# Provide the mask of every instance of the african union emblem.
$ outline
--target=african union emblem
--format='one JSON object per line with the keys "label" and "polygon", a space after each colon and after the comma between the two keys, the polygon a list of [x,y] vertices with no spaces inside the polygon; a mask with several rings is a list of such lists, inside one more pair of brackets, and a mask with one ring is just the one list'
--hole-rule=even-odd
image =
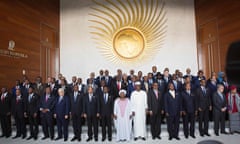
{"label": "african union emblem", "polygon": [[93,10],[88,14],[92,16],[90,20],[91,24],[90,26],[91,30],[90,32],[98,47],[101,53],[109,60],[115,63],[120,64],[141,64],[147,60],[154,57],[160,49],[164,39],[166,31],[166,23],[167,19],[165,17],[166,13],[164,9],[165,3],[163,0],[97,0],[92,1],[96,4],[90,8]]}

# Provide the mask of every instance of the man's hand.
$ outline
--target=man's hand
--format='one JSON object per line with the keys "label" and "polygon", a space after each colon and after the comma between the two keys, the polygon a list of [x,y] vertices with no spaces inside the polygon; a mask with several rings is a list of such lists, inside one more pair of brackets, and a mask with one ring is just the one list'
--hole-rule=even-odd
{"label": "man's hand", "polygon": [[167,112],[166,114],[167,118],[169,115]]}
{"label": "man's hand", "polygon": [[132,116],[135,116],[135,112],[132,112]]}
{"label": "man's hand", "polygon": [[85,112],[83,115],[84,118],[87,118],[87,114]]}
{"label": "man's hand", "polygon": [[28,113],[24,112],[24,117],[27,118],[27,114]]}
{"label": "man's hand", "polygon": [[55,114],[53,115],[55,119],[57,118],[57,114]]}
{"label": "man's hand", "polygon": [[68,115],[65,115],[64,118],[67,119],[68,119]]}
{"label": "man's hand", "polygon": [[100,116],[100,114],[98,112],[96,116],[99,118]]}
{"label": "man's hand", "polygon": [[211,107],[210,105],[209,110],[212,111],[212,106]]}
{"label": "man's hand", "polygon": [[149,111],[150,116],[154,115],[153,114],[153,112],[151,111]]}
{"label": "man's hand", "polygon": [[37,113],[34,113],[33,116],[35,119],[37,117]]}
{"label": "man's hand", "polygon": [[198,111],[202,111],[202,109],[200,108],[198,108]]}

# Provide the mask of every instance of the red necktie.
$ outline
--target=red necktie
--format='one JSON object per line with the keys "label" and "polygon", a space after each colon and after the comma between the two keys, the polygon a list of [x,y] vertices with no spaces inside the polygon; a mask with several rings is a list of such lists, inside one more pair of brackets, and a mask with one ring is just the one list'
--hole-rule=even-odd
{"label": "red necktie", "polygon": [[118,90],[120,90],[120,82],[118,82],[117,85]]}

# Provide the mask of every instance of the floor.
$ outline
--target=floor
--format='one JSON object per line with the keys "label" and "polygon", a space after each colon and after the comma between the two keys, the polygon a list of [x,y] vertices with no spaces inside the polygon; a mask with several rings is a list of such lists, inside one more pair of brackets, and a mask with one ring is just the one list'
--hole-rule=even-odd
{"label": "floor", "polygon": [[[124,143],[143,144],[147,143],[150,144],[158,143],[169,144],[196,144],[199,142],[207,140],[215,140],[220,142],[224,144],[239,144],[240,138],[240,134],[226,135],[215,136],[213,133],[213,128],[212,130],[213,125],[211,122],[209,132],[212,135],[209,137],[200,137],[198,131],[197,127],[198,127],[196,123],[196,130],[195,135],[196,133],[196,139],[191,138],[191,137],[187,139],[183,136],[182,127],[182,123],[180,126],[180,130],[179,135],[181,139],[180,141],[174,139],[171,141],[168,140],[168,137],[167,128],[165,124],[162,125],[162,131],[161,135],[162,139],[160,140],[152,140],[150,132],[149,127],[147,127],[147,140],[145,141],[140,140],[134,141],[132,140],[128,142],[116,142],[114,139],[115,135],[113,133],[113,141],[111,142],[105,141],[104,143],[109,143],[113,144],[114,143]],[[73,136],[72,129],[73,128],[69,127],[69,138],[67,142],[64,142],[63,139],[58,141],[51,141],[50,139],[44,140],[40,140],[43,136],[41,128],[40,126],[40,132],[39,137],[37,141],[33,140],[24,140],[20,138],[18,139],[14,139],[10,138],[6,139],[7,138],[1,138],[0,140],[0,144],[27,144],[32,144],[30,143],[39,144],[37,143],[60,144],[70,143],[72,144],[79,143],[79,142],[78,141],[72,142],[70,141]],[[101,129],[99,129],[99,141],[97,142],[94,141],[86,142],[87,136],[87,129],[85,125],[83,128],[82,140],[80,143],[93,144],[103,143],[102,141],[101,140]],[[13,130],[13,137],[15,134],[15,130]],[[228,131],[227,127],[225,131]]]}

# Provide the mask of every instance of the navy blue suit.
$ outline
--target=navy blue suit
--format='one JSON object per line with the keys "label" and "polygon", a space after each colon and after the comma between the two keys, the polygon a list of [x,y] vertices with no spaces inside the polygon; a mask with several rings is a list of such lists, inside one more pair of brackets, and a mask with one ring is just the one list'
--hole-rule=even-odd
{"label": "navy blue suit", "polygon": [[179,124],[180,114],[182,108],[182,104],[181,95],[179,93],[175,92],[175,98],[171,95],[169,91],[165,93],[164,100],[164,106],[167,117],[167,124],[169,136],[171,138],[178,137],[179,128]]}
{"label": "navy blue suit", "polygon": [[70,96],[71,114],[73,124],[74,136],[78,139],[82,138],[81,137],[82,124],[83,118],[82,120],[83,110],[83,106],[84,98],[83,100],[84,94],[82,92],[78,91],[76,92],[76,96],[75,98],[75,93],[74,90]]}
{"label": "navy blue suit", "polygon": [[196,103],[196,98],[193,92],[190,92],[190,95],[188,92],[184,91],[182,93],[182,111],[184,111],[183,120],[184,133],[185,137],[188,137],[189,133],[189,121],[190,123],[190,136],[194,136],[195,124],[195,116],[196,106],[197,108]]}
{"label": "navy blue suit", "polygon": [[99,100],[97,95],[96,94],[92,94],[91,100],[89,94],[86,94],[84,100],[84,105],[83,110],[86,115],[87,115],[88,131],[88,136],[91,140],[93,135],[92,128],[93,126],[94,130],[94,138],[97,139],[98,139],[98,122],[97,113],[101,112],[100,111],[99,104]]}
{"label": "navy blue suit", "polygon": [[[39,108],[40,106],[40,115],[43,131],[45,137],[49,137],[49,129],[50,131],[50,135],[52,140],[54,137],[54,130],[53,119],[53,115],[55,103],[55,96],[51,95],[46,99],[46,94],[44,94],[44,95],[40,97]],[[47,112],[43,112],[44,108],[45,109],[49,110]]]}
{"label": "navy blue suit", "polygon": [[127,97],[129,97],[130,99],[131,94],[135,89],[135,87],[133,83],[134,82],[132,82],[128,84],[127,91]]}
{"label": "navy blue suit", "polygon": [[[64,132],[64,139],[67,140],[68,136],[68,128],[69,118],[65,119],[66,114],[68,116],[69,116],[70,110],[70,108],[69,97],[65,95],[66,96],[61,97],[59,96],[56,101],[55,104],[55,111],[57,124],[58,134],[58,138],[62,138],[62,135]],[[63,133],[62,132],[63,130]]]}

